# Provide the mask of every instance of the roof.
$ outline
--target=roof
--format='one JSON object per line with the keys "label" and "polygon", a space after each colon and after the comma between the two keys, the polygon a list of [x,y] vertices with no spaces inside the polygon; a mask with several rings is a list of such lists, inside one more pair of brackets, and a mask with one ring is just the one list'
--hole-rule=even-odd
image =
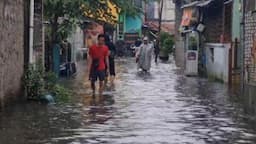
{"label": "roof", "polygon": [[206,0],[204,1],[197,1],[184,5],[181,7],[182,9],[192,7],[204,7],[210,5],[208,4],[212,4],[210,3],[214,1],[215,0]]}
{"label": "roof", "polygon": [[[175,30],[175,24],[170,22],[166,23],[164,22],[160,25],[162,25],[161,28],[162,31],[167,32],[171,34],[174,34]],[[149,21],[145,23],[144,23],[143,27],[149,28],[150,29],[154,31],[158,31],[158,24],[159,26],[158,22],[154,21]]]}
{"label": "roof", "polygon": [[213,0],[208,0],[203,2],[202,2],[197,5],[199,7],[204,7],[209,5]]}
{"label": "roof", "polygon": [[201,3],[198,1],[196,1],[185,5],[184,5],[181,7],[182,9],[185,8],[197,6],[197,4]]}

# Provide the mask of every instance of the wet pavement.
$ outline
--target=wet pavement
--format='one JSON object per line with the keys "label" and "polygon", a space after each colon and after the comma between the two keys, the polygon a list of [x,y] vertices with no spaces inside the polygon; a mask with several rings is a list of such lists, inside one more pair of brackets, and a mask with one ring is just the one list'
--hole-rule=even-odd
{"label": "wet pavement", "polygon": [[144,74],[138,73],[132,59],[118,61],[118,70],[119,74],[116,83],[116,91],[105,93],[105,97],[93,99],[88,88],[87,79],[82,68],[76,78],[63,81],[76,92],[69,103],[53,105],[41,105],[33,103],[23,103],[15,105],[0,112],[0,144],[7,144],[95,144],[101,143],[110,144],[256,144],[256,128],[255,121],[252,116],[245,114],[243,110],[243,105],[239,96],[232,92],[223,84],[208,81],[204,79],[184,77],[172,63],[154,65],[150,74]]}

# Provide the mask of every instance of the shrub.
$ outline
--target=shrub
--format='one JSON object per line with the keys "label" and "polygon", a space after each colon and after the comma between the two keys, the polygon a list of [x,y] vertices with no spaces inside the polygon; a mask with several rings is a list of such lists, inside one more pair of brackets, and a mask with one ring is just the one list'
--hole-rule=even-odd
{"label": "shrub", "polygon": [[169,33],[163,32],[161,32],[160,37],[160,51],[162,55],[168,55],[173,52],[174,39],[173,36],[172,37]]}
{"label": "shrub", "polygon": [[35,65],[29,65],[26,71],[25,72],[23,79],[24,86],[25,92],[25,96],[26,94],[27,99],[37,100],[43,95],[45,91],[44,90],[44,83],[43,72],[41,67],[41,63],[40,65],[39,62]]}
{"label": "shrub", "polygon": [[48,94],[50,94],[54,96],[57,102],[67,102],[71,96],[72,94],[72,92],[66,88],[58,84],[58,78],[55,73],[51,72],[49,73],[45,73],[43,65],[41,61],[39,61],[34,65],[29,65],[26,71],[25,72],[23,79],[23,85],[25,90],[25,94],[28,100],[39,100],[44,96]]}
{"label": "shrub", "polygon": [[49,73],[46,73],[44,78],[45,82],[45,86],[46,90],[50,91],[53,87],[54,88],[55,85],[57,84],[58,78],[56,74],[52,72],[47,72]]}
{"label": "shrub", "polygon": [[168,37],[168,38],[164,40],[163,47],[163,48],[165,52],[166,53],[170,54],[171,52],[172,54],[173,50],[174,41],[172,37]]}
{"label": "shrub", "polygon": [[71,91],[62,86],[58,84],[56,84],[50,91],[51,94],[53,94],[57,102],[68,102],[70,100],[72,93]]}

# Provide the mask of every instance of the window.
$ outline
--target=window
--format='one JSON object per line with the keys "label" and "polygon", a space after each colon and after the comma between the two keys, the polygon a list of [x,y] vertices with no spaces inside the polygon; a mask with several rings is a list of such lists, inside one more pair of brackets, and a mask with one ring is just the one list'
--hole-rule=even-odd
{"label": "window", "polygon": [[245,0],[245,11],[247,12],[256,10],[256,1],[254,0]]}
{"label": "window", "polygon": [[210,57],[212,62],[214,63],[214,48],[210,48]]}

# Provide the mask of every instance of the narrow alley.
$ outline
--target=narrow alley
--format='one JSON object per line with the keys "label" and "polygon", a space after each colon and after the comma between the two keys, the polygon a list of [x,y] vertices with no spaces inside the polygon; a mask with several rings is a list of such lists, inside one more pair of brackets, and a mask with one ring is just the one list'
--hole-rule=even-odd
{"label": "narrow alley", "polygon": [[76,94],[68,104],[52,105],[48,106],[35,104],[19,104],[10,108],[6,108],[4,112],[0,113],[0,135],[1,143],[6,144],[32,144],[36,143],[55,144],[61,144],[65,143],[76,144],[94,143],[119,144],[225,144],[252,144],[256,143],[256,128],[250,116],[244,114],[242,107],[243,104],[237,102],[238,96],[229,91],[224,85],[199,78],[187,77],[183,76],[175,66],[173,62],[154,64],[150,75],[138,74],[133,59],[118,60],[118,76],[116,84],[116,92],[106,92],[104,99],[93,99],[90,95],[90,90],[86,87],[84,69],[80,69],[80,71],[75,79],[71,79],[72,83],[70,86],[75,90]]}

